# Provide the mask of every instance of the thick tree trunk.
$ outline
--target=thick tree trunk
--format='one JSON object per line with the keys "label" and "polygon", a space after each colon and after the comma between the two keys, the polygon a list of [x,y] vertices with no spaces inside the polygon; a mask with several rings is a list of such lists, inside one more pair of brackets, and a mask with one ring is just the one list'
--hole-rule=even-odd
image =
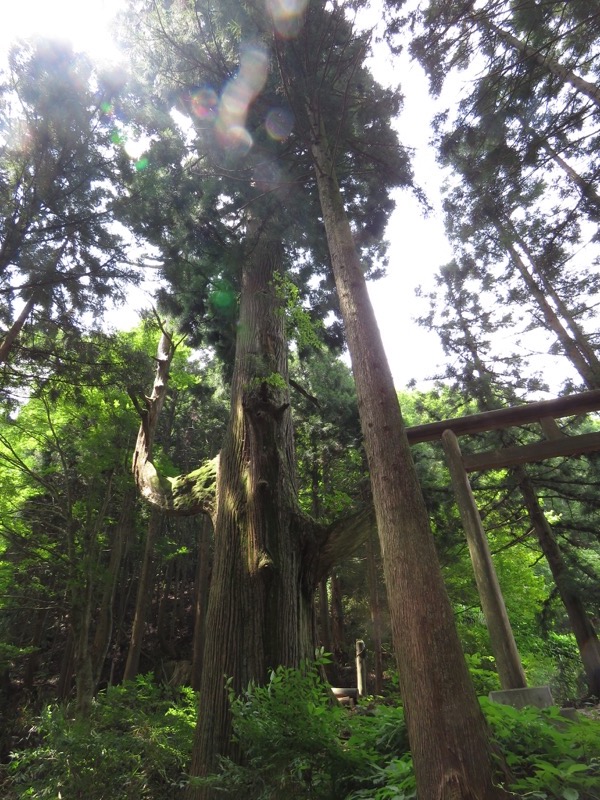
{"label": "thick tree trunk", "polygon": [[325,134],[316,108],[306,107],[311,133],[311,148],[329,248],[353,369],[382,551],[393,637],[419,796],[423,800],[489,800],[506,795],[493,785],[491,755],[486,726],[469,676],[439,564],[422,495],[406,435],[396,393],[336,178]]}
{"label": "thick tree trunk", "polygon": [[585,672],[590,694],[600,697],[600,643],[591,621],[584,608],[581,598],[572,583],[558,544],[543,511],[531,482],[522,468],[515,468],[514,472],[542,551],[546,558],[565,609],[578,646]]}
{"label": "thick tree trunk", "polygon": [[[235,755],[224,678],[232,678],[232,688],[240,693],[250,681],[265,682],[270,669],[280,665],[298,665],[301,659],[311,656],[313,645],[313,602],[314,580],[310,572],[315,553],[308,522],[303,521],[297,505],[292,431],[288,392],[287,357],[281,294],[278,284],[282,254],[281,242],[251,225],[248,240],[249,250],[243,268],[236,356],[232,383],[231,416],[220,457],[214,561],[206,624],[206,641],[200,693],[201,701],[191,769],[192,775],[205,775],[217,769],[219,755]],[[213,798],[213,792],[203,789],[189,792],[193,798]]]}
{"label": "thick tree trunk", "polygon": [[152,508],[147,531],[142,564],[137,591],[135,611],[123,680],[134,680],[138,673],[141,650],[146,622],[148,605],[154,576],[154,545],[162,527],[163,517],[161,511],[157,508]]}

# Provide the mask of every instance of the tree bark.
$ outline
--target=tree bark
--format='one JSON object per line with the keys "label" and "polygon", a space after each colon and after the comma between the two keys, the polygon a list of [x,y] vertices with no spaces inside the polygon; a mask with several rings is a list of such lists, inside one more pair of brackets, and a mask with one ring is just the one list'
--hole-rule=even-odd
{"label": "tree bark", "polygon": [[206,620],[212,563],[211,549],[212,525],[209,519],[203,518],[199,524],[198,547],[198,562],[196,576],[192,668],[191,686],[197,692],[200,688],[203,666],[203,659],[206,634]]}
{"label": "tree bark", "polygon": [[406,436],[397,396],[336,178],[335,169],[318,109],[308,102],[306,107],[312,155],[332,265],[351,358],[383,558],[394,644],[419,797],[443,800],[489,800],[507,795],[493,785],[491,753],[486,726],[469,676],[442,576],[424,502]]}
{"label": "tree bark", "polygon": [[[287,353],[281,295],[278,286],[283,246],[268,222],[260,230],[251,220],[248,233],[248,252],[242,268],[242,286],[231,400],[231,415],[220,456],[214,561],[206,623],[206,640],[200,693],[202,699],[194,745],[191,775],[207,775],[218,767],[218,755],[237,755],[231,740],[231,723],[224,678],[231,678],[231,689],[240,693],[250,681],[265,682],[271,669],[281,664],[297,666],[302,659],[312,656],[314,640],[313,599],[315,581],[312,572],[316,549],[311,524],[301,516],[297,503],[294,453],[288,388]],[[192,798],[213,798],[214,792],[205,788],[189,791]]]}

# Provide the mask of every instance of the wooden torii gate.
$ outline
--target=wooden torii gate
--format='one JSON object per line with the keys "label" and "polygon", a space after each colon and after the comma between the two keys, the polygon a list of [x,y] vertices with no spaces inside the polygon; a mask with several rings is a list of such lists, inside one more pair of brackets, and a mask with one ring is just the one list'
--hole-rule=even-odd
{"label": "wooden torii gate", "polygon": [[[510,690],[526,689],[526,679],[505,607],[484,529],[468,478],[468,472],[519,465],[551,458],[581,455],[600,450],[600,432],[573,436],[564,435],[556,423],[556,419],[600,410],[600,389],[569,396],[415,426],[406,429],[409,444],[442,440],[450,471],[453,488],[466,535],[478,589],[502,688]],[[462,456],[457,436],[538,422],[546,439],[529,445],[503,448]]]}

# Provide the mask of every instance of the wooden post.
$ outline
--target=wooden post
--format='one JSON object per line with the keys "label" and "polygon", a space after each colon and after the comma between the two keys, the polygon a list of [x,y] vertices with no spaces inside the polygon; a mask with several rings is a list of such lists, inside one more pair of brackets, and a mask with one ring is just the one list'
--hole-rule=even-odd
{"label": "wooden post", "polygon": [[486,537],[464,465],[457,437],[452,431],[446,430],[441,437],[450,471],[451,479],[467,540],[482,608],[486,621],[500,682],[503,689],[518,689],[527,687],[526,677],[521,663]]}
{"label": "wooden post", "polygon": [[367,692],[367,679],[366,656],[366,647],[363,640],[356,640],[356,662],[357,684],[358,696],[361,697],[366,696]]}

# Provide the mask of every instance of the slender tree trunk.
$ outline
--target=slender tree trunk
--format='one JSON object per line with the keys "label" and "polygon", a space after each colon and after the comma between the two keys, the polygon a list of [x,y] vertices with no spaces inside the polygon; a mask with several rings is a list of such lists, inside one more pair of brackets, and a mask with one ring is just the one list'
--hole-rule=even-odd
{"label": "slender tree trunk", "polygon": [[377,557],[377,550],[374,533],[367,538],[367,557],[370,610],[374,656],[375,694],[380,696],[383,691],[383,670],[381,620],[382,611],[380,600]]}
{"label": "slender tree trunk", "polygon": [[95,688],[91,657],[89,646],[89,637],[91,625],[92,606],[92,582],[87,574],[85,584],[78,583],[72,590],[71,611],[71,624],[73,632],[74,648],[74,660],[76,695],[76,709],[79,716],[86,717],[89,712]]}
{"label": "slender tree trunk", "polygon": [[74,667],[74,638],[71,625],[69,623],[67,633],[67,638],[64,646],[56,692],[58,702],[65,702],[69,696],[71,692]]}
{"label": "slender tree trunk", "polygon": [[571,181],[578,189],[582,198],[595,208],[596,213],[600,213],[600,196],[596,191],[593,185],[585,179],[551,146],[547,140],[535,134],[523,118],[520,118],[523,127],[549,156],[552,160],[568,177]]}
{"label": "slender tree trunk", "polygon": [[121,515],[117,523],[113,536],[109,562],[106,569],[102,594],[91,650],[92,669],[94,678],[94,688],[97,688],[110,643],[113,629],[113,618],[115,598],[125,542],[132,527],[133,512],[135,497],[133,488],[124,495]]}
{"label": "slender tree trunk", "polygon": [[212,523],[208,517],[202,517],[199,523],[198,548],[198,563],[196,575],[193,647],[191,686],[196,690],[200,689],[206,633],[206,616],[208,603],[212,560],[211,551]]}
{"label": "slender tree trunk", "polygon": [[157,630],[157,638],[160,645],[161,653],[167,655],[169,659],[174,657],[172,645],[169,640],[168,628],[169,616],[169,610],[174,611],[171,601],[171,595],[173,584],[174,561],[170,560],[163,569],[163,579],[159,581],[159,595],[156,624]]}
{"label": "slender tree trunk", "polygon": [[331,574],[331,594],[330,611],[332,638],[332,650],[337,667],[339,672],[344,665],[346,658],[346,644],[343,604],[343,593],[337,569],[334,569]]}
{"label": "slender tree trunk", "polygon": [[332,646],[331,622],[329,609],[328,590],[328,579],[324,578],[319,584],[318,593],[319,605],[318,609],[319,613],[318,620],[319,618],[320,643],[326,653],[333,653]]}
{"label": "slender tree trunk", "polygon": [[[301,659],[311,657],[314,639],[313,608],[314,583],[310,575],[311,563],[316,555],[307,522],[303,521],[297,505],[292,430],[289,403],[286,344],[281,294],[278,284],[282,254],[281,242],[269,233],[270,222],[264,223],[261,231],[251,222],[249,227],[248,252],[243,264],[238,332],[231,398],[231,415],[220,457],[214,561],[206,623],[206,640],[200,693],[201,701],[192,759],[191,775],[205,775],[217,769],[217,756],[237,754],[231,739],[231,724],[224,679],[230,677],[234,691],[241,692],[250,681],[265,682],[269,670],[279,665],[298,665]],[[211,798],[216,795],[208,789],[190,790],[190,798]]]}
{"label": "slender tree trunk", "polygon": [[45,608],[35,611],[35,621],[32,634],[29,638],[29,644],[35,648],[31,654],[27,659],[23,677],[23,688],[30,693],[33,690],[34,682],[39,666],[41,654],[40,653],[42,642],[45,633],[48,616],[48,612]]}
{"label": "slender tree trunk", "polygon": [[595,350],[590,344],[585,333],[575,320],[573,314],[542,270],[537,267],[536,260],[525,242],[519,238],[518,240],[532,267],[533,275],[539,279],[541,286],[546,294],[552,301],[558,313],[571,333],[572,339],[575,343],[578,352],[584,360],[587,366],[586,374],[587,374],[586,384],[589,389],[595,389],[600,388],[600,361]]}
{"label": "slender tree trunk", "polygon": [[579,92],[590,99],[600,109],[600,87],[593,83],[583,78],[561,64],[549,55],[545,55],[542,50],[531,46],[522,41],[511,33],[493,24],[485,12],[474,16],[475,23],[481,25],[484,29],[497,35],[503,42],[516,51],[525,59],[531,60],[565,83],[569,84]]}
{"label": "slender tree trunk", "polygon": [[19,315],[5,335],[0,345],[0,364],[7,361],[12,348],[35,304],[33,296],[27,302]]}
{"label": "slender tree trunk", "polygon": [[572,584],[558,544],[540,505],[534,489],[525,471],[518,467],[513,469],[541,548],[546,558],[577,642],[585,672],[590,694],[600,697],[600,643],[591,621],[586,612],[580,596]]}
{"label": "slender tree trunk", "polygon": [[493,785],[491,754],[486,725],[465,662],[452,611],[444,585],[425,505],[407,440],[397,396],[340,193],[326,136],[316,108],[306,105],[311,134],[311,149],[334,275],[351,357],[383,558],[394,644],[419,795],[422,800],[487,800],[507,796]]}
{"label": "slender tree trunk", "polygon": [[[329,609],[327,585],[328,581],[326,576],[319,582],[318,593],[318,629],[320,633],[320,643],[326,652],[331,653],[332,649],[331,627]],[[319,520],[321,515],[320,488],[320,481],[322,476],[322,472],[320,462],[318,458],[314,456],[311,466],[311,512],[314,519]],[[316,449],[316,441],[313,440],[312,444],[314,449]]]}
{"label": "slender tree trunk", "polygon": [[515,246],[507,237],[501,226],[497,225],[501,238],[514,264],[534,299],[543,316],[549,330],[553,332],[562,346],[566,355],[589,388],[595,388],[596,380],[593,369],[579,350],[576,343],[565,328],[557,314],[548,301],[546,295],[538,285]]}
{"label": "slender tree trunk", "polygon": [[123,680],[134,680],[138,673],[140,657],[147,616],[147,611],[154,575],[154,545],[162,526],[163,516],[160,510],[152,507],[147,531],[142,566],[138,586],[134,618]]}

